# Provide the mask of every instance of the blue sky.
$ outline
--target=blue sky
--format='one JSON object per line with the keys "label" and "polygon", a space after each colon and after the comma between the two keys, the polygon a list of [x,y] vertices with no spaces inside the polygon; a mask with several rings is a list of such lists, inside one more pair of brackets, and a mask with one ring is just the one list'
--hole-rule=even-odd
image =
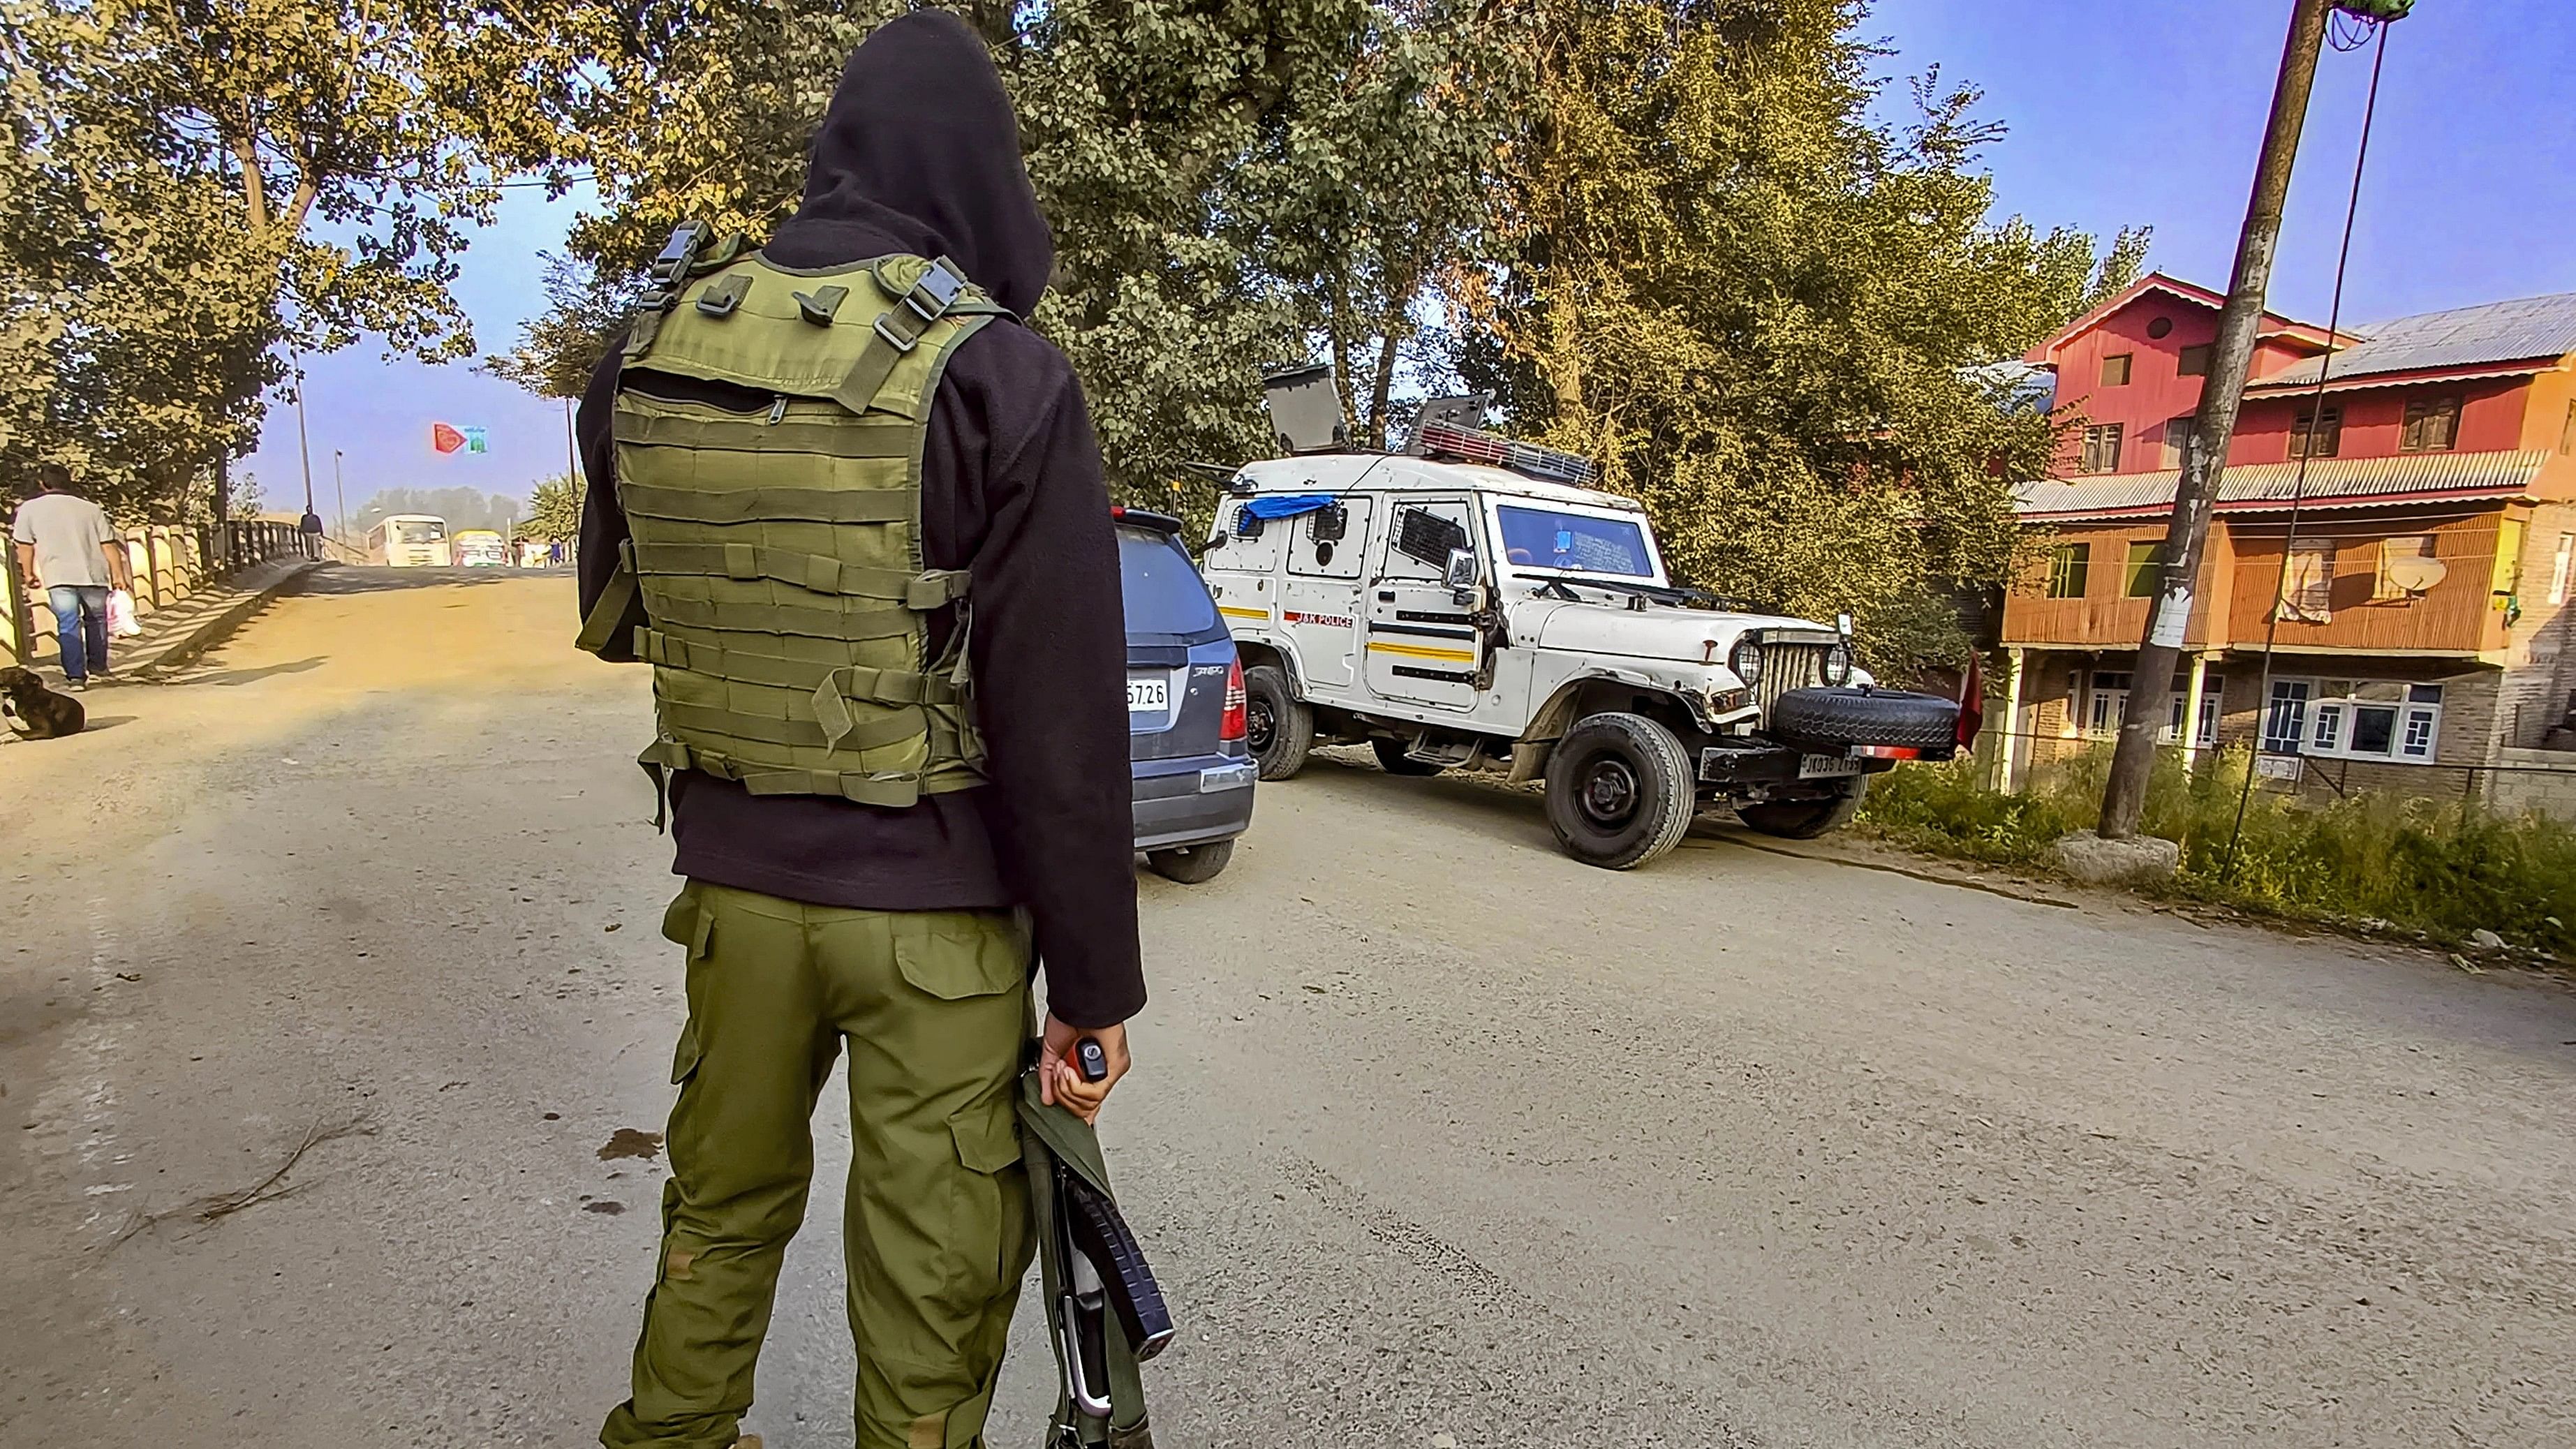
{"label": "blue sky", "polygon": [[[1886,75],[1906,76],[1938,62],[1945,80],[1984,87],[1983,115],[2008,123],[2010,134],[1987,155],[2000,211],[2108,235],[2129,224],[2155,227],[2151,266],[2217,288],[2227,281],[2289,10],[2289,0],[1882,0],[1860,34],[1887,42]],[[2351,322],[2576,288],[2576,31],[2576,6],[2561,0],[2421,0],[2413,17],[2394,28],[2345,304]],[[349,508],[382,487],[471,486],[524,497],[531,484],[566,467],[563,409],[459,365],[387,362],[380,347],[364,344],[308,362],[308,398],[316,497],[330,515],[332,450],[344,451]],[[2319,77],[2272,288],[2274,309],[2323,323],[2368,73],[2369,55],[2328,53]],[[465,258],[457,290],[484,352],[505,349],[541,302],[538,252],[557,246],[584,197],[549,202],[535,189],[515,189]],[[249,461],[273,508],[300,507],[302,487],[293,409],[272,407],[260,448]],[[427,442],[432,421],[487,427],[490,453],[439,457]]]}

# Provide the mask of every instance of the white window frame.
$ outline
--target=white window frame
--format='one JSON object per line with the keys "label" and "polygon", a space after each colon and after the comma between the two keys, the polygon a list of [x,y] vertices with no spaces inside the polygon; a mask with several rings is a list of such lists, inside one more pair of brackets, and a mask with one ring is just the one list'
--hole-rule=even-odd
{"label": "white window frame", "polygon": [[[2275,677],[2261,720],[2263,752],[2376,763],[2435,764],[2439,749],[2444,686],[2437,682]],[[2363,751],[2354,746],[2356,728],[2363,710],[2394,712],[2387,751]],[[2285,700],[2298,707],[2296,749],[2280,748],[2284,735],[2276,729],[2275,718]],[[2360,691],[2371,685],[2391,686],[2397,693],[2396,700],[2363,698]],[[2347,686],[2341,693],[2325,693],[2328,682]],[[2305,690],[2304,697],[2283,695],[2283,689]]]}
{"label": "white window frame", "polygon": [[[2131,686],[2101,684],[2104,678],[2131,680],[2133,676],[2129,671],[2090,671],[2086,672],[2081,734],[2093,739],[2115,738],[2127,707]],[[2208,678],[2201,704],[2195,745],[2206,748],[2216,744],[2220,702],[2215,688],[2217,677]],[[2179,744],[2188,691],[2187,675],[2179,677],[2168,698],[2168,720],[2159,733],[2160,744]]]}
{"label": "white window frame", "polygon": [[[2561,532],[2559,536],[2553,560],[2548,600],[2551,605],[2564,605],[2568,600],[2571,566],[2576,564],[2576,533]],[[2571,404],[2571,413],[2576,415],[2576,404]]]}

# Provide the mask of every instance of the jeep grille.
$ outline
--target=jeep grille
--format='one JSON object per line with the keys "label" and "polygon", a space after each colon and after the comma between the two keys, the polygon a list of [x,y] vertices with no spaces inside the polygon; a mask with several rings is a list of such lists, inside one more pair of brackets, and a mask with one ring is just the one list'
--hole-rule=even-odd
{"label": "jeep grille", "polygon": [[1829,646],[1814,644],[1792,644],[1770,643],[1762,647],[1762,670],[1756,694],[1764,724],[1770,721],[1774,705],[1783,694],[1793,690],[1820,686],[1824,683],[1823,662]]}

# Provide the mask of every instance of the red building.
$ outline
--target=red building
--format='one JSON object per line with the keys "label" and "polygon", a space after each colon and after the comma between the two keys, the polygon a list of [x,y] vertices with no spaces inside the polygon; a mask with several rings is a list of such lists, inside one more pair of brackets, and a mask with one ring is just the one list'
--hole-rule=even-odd
{"label": "red building", "polygon": [[[2576,561],[2576,293],[2477,306],[2349,329],[2333,355],[2321,403],[2315,386],[2331,340],[2324,329],[2267,313],[2228,459],[2188,632],[2169,736],[2188,749],[2256,740],[2279,775],[2298,774],[2329,787],[2368,785],[2455,792],[2478,773],[2420,767],[2526,765],[2525,753],[2562,742],[2576,671],[2567,646],[2576,616],[2565,611]],[[2159,551],[2217,331],[2220,294],[2156,273],[2070,325],[2025,360],[2055,373],[2055,400],[2081,421],[2054,476],[2020,489],[2024,522],[2053,535],[2048,559],[2008,597],[2001,636],[2011,658],[2007,768],[2014,776],[2116,730],[2160,563]],[[2267,636],[2276,652],[2268,691],[2258,681]]]}

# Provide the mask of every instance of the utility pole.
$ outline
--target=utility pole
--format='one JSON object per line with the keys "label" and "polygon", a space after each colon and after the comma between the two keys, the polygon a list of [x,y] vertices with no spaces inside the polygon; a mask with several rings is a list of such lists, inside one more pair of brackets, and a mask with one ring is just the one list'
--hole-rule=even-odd
{"label": "utility pole", "polygon": [[305,375],[299,360],[296,365],[296,378],[295,397],[301,462],[307,515],[314,512],[314,495],[305,404]]}
{"label": "utility pole", "polygon": [[348,541],[346,523],[345,496],[342,472],[343,451],[335,448],[333,452],[333,466],[335,493],[335,509],[336,527],[340,542],[345,547]]}
{"label": "utility pole", "polygon": [[568,397],[564,400],[567,446],[567,481],[577,488],[581,485],[577,456],[574,423],[574,400]]}
{"label": "utility pole", "polygon": [[2104,839],[2126,839],[2137,833],[2160,732],[2167,721],[2171,685],[2194,604],[2194,593],[2226,454],[2232,439],[2263,313],[2287,194],[2327,27],[2331,0],[2295,0],[2283,60],[2194,435],[2182,468],[2163,554],[2160,585],[2135,662],[2097,831]]}

